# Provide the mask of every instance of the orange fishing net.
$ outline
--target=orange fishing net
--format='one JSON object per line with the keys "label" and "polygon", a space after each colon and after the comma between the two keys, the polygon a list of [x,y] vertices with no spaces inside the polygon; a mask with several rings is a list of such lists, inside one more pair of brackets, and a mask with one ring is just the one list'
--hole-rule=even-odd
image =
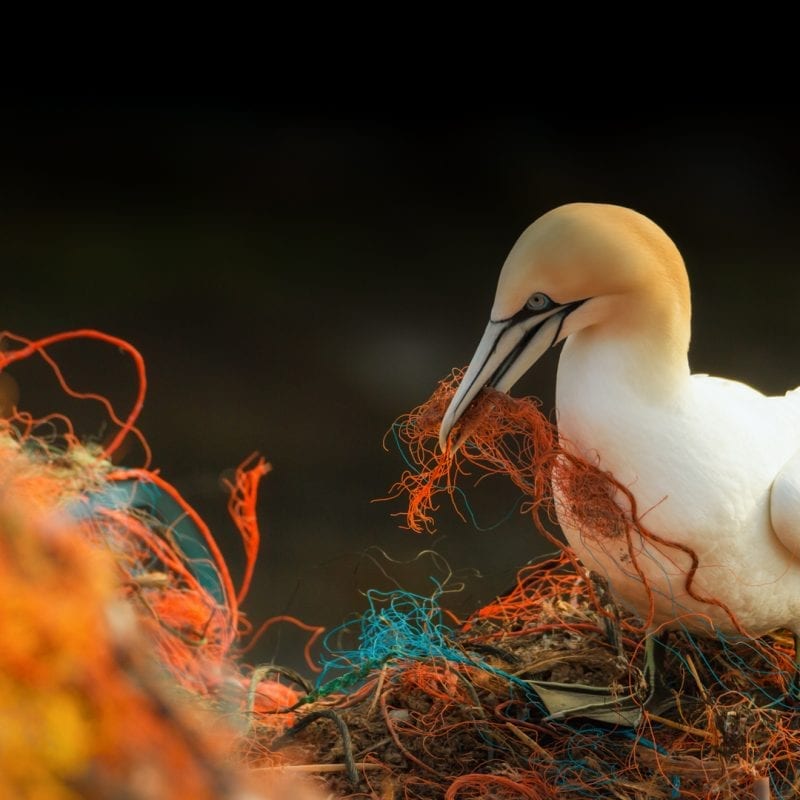
{"label": "orange fishing net", "polygon": [[[44,511],[34,512],[24,490],[11,496],[4,488],[0,511],[0,631],[0,717],[3,721],[0,737],[0,796],[10,798],[86,798],[124,796],[147,798],[224,797],[233,779],[221,760],[231,743],[231,733],[205,716],[201,707],[178,700],[149,656],[150,644],[138,629],[131,607],[120,600],[114,559],[87,542],[81,532]],[[11,465],[4,463],[0,482]]]}
{"label": "orange fishing net", "polygon": [[[235,769],[235,758],[259,728],[290,725],[298,694],[272,671],[255,672],[236,663],[235,642],[250,628],[239,607],[251,582],[260,536],[254,512],[259,482],[270,468],[263,459],[252,457],[237,470],[231,489],[229,509],[245,549],[246,569],[238,590],[213,536],[199,515],[164,478],[149,468],[150,451],[136,424],[147,387],[142,357],[130,344],[100,332],[85,330],[33,340],[0,333],[0,374],[7,375],[0,427],[0,609],[0,798],[62,800],[124,797],[133,800],[240,797],[244,786],[266,785],[265,777]],[[116,428],[105,446],[82,446],[68,418],[56,413],[37,419],[17,407],[15,395],[9,395],[8,366],[39,355],[69,396],[100,404]],[[132,409],[123,416],[101,394],[75,390],[50,353],[57,344],[74,340],[97,340],[114,346],[131,357],[139,381]],[[133,498],[136,491],[169,498],[177,510],[174,528]],[[141,445],[145,466],[128,469],[110,463],[129,436]],[[190,521],[202,558],[190,558],[178,535],[178,525]]]}

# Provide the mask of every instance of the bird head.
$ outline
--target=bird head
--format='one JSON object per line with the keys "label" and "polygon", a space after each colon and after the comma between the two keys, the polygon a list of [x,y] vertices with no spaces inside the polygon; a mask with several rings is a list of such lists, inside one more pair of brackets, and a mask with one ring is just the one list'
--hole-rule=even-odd
{"label": "bird head", "polygon": [[501,270],[490,321],[460,385],[445,414],[440,429],[440,446],[445,449],[451,430],[482,389],[487,386],[507,392],[549,348],[571,336],[585,335],[598,330],[611,337],[646,336],[648,330],[673,341],[678,349],[688,350],[689,285],[681,254],[663,230],[645,216],[626,208],[605,204],[576,203],[554,209],[541,217],[524,231],[511,250]]}

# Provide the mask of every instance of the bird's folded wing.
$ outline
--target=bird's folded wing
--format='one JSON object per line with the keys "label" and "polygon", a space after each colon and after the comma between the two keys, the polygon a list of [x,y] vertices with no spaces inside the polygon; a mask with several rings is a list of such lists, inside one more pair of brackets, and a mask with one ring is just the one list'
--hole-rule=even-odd
{"label": "bird's folded wing", "polygon": [[781,468],[772,485],[770,500],[770,511],[772,526],[776,534],[784,546],[800,558],[800,450]]}

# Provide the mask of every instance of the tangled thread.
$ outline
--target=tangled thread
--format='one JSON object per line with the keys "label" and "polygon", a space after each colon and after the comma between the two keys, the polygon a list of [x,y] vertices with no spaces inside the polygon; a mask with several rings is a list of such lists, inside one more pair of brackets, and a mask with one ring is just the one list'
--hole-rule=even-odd
{"label": "tangled thread", "polygon": [[[330,780],[341,797],[463,798],[637,798],[792,798],[800,788],[796,754],[800,749],[800,717],[787,693],[793,677],[792,646],[788,636],[696,638],[688,628],[671,631],[664,640],[664,671],[675,702],[660,714],[643,708],[628,724],[599,723],[579,714],[563,720],[551,717],[536,697],[537,686],[594,687],[614,697],[628,696],[642,706],[646,693],[641,635],[648,623],[615,609],[603,585],[577,564],[574,554],[549,532],[546,522],[553,517],[553,481],[558,481],[576,519],[614,537],[625,537],[635,562],[634,535],[667,547],[678,547],[650,533],[638,519],[634,498],[610,476],[566,452],[535,403],[487,391],[467,413],[460,432],[462,449],[441,454],[437,449],[438,425],[462,374],[457,372],[441,383],[430,400],[397,422],[392,433],[405,448],[409,465],[394,491],[407,499],[406,526],[415,531],[432,530],[437,496],[444,495],[461,511],[463,485],[496,473],[507,476],[521,492],[540,532],[560,548],[557,556],[522,569],[512,590],[458,623],[444,624],[435,591],[430,599],[399,592],[369,595],[369,608],[361,619],[326,638],[325,677],[332,668],[343,673],[306,695],[307,704],[297,710],[299,722],[274,743],[279,748],[288,738],[308,746],[314,762],[337,764],[351,776]],[[342,647],[342,632],[356,634],[356,647]],[[682,547],[696,569],[697,556]],[[694,572],[690,568],[686,580],[690,592]],[[620,493],[629,504],[616,505]]]}
{"label": "tangled thread", "polygon": [[[240,608],[251,583],[260,537],[255,511],[259,483],[270,466],[255,455],[239,467],[230,486],[229,510],[245,551],[245,572],[237,587],[213,535],[195,509],[150,465],[150,449],[135,423],[145,400],[146,378],[142,356],[129,343],[98,331],[82,330],[32,340],[0,332],[0,375],[5,376],[0,404],[0,658],[0,797],[61,799],[126,797],[132,800],[223,799],[258,797],[275,782],[253,768],[265,760],[254,742],[262,730],[290,725],[295,717],[282,711],[296,704],[299,695],[272,670],[252,669],[238,661],[238,643],[251,629]],[[7,368],[38,356],[52,372],[65,395],[100,405],[115,428],[105,445],[82,445],[69,419],[57,412],[38,418],[19,408]],[[68,341],[99,341],[130,356],[138,381],[129,413],[120,415],[102,394],[75,390],[50,352]],[[144,465],[126,469],[112,463],[131,440],[140,443]]]}

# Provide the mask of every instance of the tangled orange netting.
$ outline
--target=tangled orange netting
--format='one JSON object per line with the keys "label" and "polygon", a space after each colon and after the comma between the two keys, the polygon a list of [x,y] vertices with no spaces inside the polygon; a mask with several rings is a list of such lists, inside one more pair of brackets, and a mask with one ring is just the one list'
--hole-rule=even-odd
{"label": "tangled orange netting", "polygon": [[[294,721],[291,714],[275,714],[296,704],[298,693],[264,670],[257,674],[236,662],[236,642],[251,627],[239,609],[251,582],[260,536],[254,512],[259,483],[270,467],[255,455],[240,466],[230,487],[229,509],[245,550],[245,571],[237,589],[218,545],[202,518],[163,477],[148,467],[151,452],[136,425],[146,390],[145,362],[129,343],[98,331],[82,330],[31,340],[0,332],[0,373],[21,360],[39,356],[52,371],[66,395],[100,404],[117,428],[105,446],[81,444],[68,418],[56,413],[38,419],[10,403],[0,403],[0,715],[0,798],[129,798],[133,800],[240,797],[244,786],[263,786],[265,781],[234,767],[238,757],[263,762],[266,754],[248,744],[260,727],[281,727]],[[74,389],[50,353],[56,345],[72,340],[104,342],[131,356],[139,383],[132,409],[121,416],[101,394]],[[134,489],[167,496],[178,511],[174,527],[132,500]],[[111,463],[127,438],[139,441],[144,453],[144,467],[122,468]],[[189,558],[176,533],[181,520],[188,520],[204,559]]]}

